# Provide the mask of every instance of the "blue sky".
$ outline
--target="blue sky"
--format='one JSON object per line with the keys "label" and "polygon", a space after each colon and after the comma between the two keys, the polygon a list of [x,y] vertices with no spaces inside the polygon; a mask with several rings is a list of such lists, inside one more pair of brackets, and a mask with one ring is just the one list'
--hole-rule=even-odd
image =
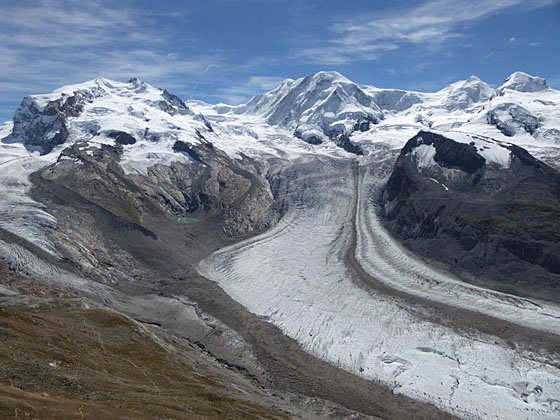
{"label": "blue sky", "polygon": [[358,83],[432,92],[474,73],[492,85],[499,85],[511,73],[518,70],[545,77],[551,87],[560,88],[560,0],[407,0],[382,1],[364,0],[264,0],[106,1],[0,0],[0,120],[9,120],[24,95],[48,92],[63,85],[80,82],[102,76],[118,80],[126,80],[134,76],[159,87],[165,88],[185,99],[200,99],[209,102],[241,103],[253,95],[273,88],[287,77],[296,78],[321,70],[336,70]]}

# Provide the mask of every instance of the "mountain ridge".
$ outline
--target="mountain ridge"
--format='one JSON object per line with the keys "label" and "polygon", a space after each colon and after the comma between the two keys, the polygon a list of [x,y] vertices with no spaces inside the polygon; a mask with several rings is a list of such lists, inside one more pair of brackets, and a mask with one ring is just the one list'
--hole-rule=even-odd
{"label": "mountain ridge", "polygon": [[[266,387],[286,389],[299,395],[326,398],[362,412],[390,418],[435,418],[505,416],[522,419],[530,411],[543,420],[558,411],[558,374],[550,369],[556,359],[558,310],[549,295],[559,290],[545,271],[557,272],[558,175],[528,153],[559,165],[559,93],[524,75],[513,76],[499,94],[475,76],[432,94],[357,85],[340,75],[326,72],[284,82],[271,93],[258,96],[249,107],[216,106],[182,99],[133,78],[124,83],[101,79],[24,99],[13,122],[0,127],[0,247],[2,260],[12,269],[94,301],[162,331],[189,339],[193,345],[247,374]],[[534,284],[496,281],[493,270],[513,262],[507,273],[521,275],[527,267]],[[420,240],[439,255],[405,249],[407,237]],[[475,286],[459,267],[475,269]],[[524,371],[530,363],[534,375],[529,382]],[[392,236],[385,225],[397,222]]]}
{"label": "mountain ridge", "polygon": [[[560,103],[560,92],[548,87],[544,79],[521,72],[513,72],[500,87],[494,89],[476,76],[451,84],[436,92],[426,93],[394,89],[385,89],[356,84],[337,72],[322,71],[296,80],[287,79],[271,91],[254,96],[245,104],[234,106],[221,104],[212,105],[197,101],[184,102],[179,97],[134,78],[125,83],[112,81],[101,77],[80,84],[64,86],[48,94],[26,96],[15,113],[11,141],[23,141],[29,146],[43,146],[47,151],[71,138],[65,119],[78,117],[86,103],[101,102],[108,97],[119,97],[123,102],[127,100],[145,105],[143,109],[135,109],[133,104],[119,111],[134,117],[146,117],[146,107],[165,111],[171,116],[178,114],[200,120],[203,124],[196,127],[199,132],[212,132],[209,119],[219,121],[219,117],[238,118],[241,125],[248,118],[260,120],[265,124],[288,130],[298,138],[311,144],[321,144],[332,140],[336,143],[351,143],[358,146],[361,132],[367,132],[374,125],[386,126],[394,120],[401,125],[442,129],[463,128],[492,136],[519,137],[526,142],[529,138],[526,134],[540,141],[560,143],[560,113],[556,112],[551,117],[551,105]],[[50,137],[49,144],[45,144],[44,137]],[[188,126],[197,125],[189,121]],[[136,127],[137,134],[143,134]],[[531,106],[526,105],[528,98]]]}

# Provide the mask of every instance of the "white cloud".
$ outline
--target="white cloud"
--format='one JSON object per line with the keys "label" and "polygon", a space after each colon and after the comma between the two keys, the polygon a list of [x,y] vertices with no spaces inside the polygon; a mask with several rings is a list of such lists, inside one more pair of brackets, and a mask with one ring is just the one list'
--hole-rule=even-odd
{"label": "white cloud", "polygon": [[221,57],[211,53],[193,54],[187,57],[183,54],[166,50],[167,42],[171,36],[158,26],[152,17],[133,9],[108,5],[101,0],[93,0],[86,2],[74,0],[57,1],[51,0],[26,0],[2,7],[0,15],[0,55],[2,63],[0,67],[0,91],[24,94],[45,92],[66,84],[80,82],[100,76],[121,80],[126,80],[134,76],[164,87],[183,86],[203,77],[213,69],[221,64]]}
{"label": "white cloud", "polygon": [[216,97],[220,98],[228,103],[237,104],[245,102],[253,96],[262,93],[272,90],[279,86],[285,79],[280,77],[260,76],[252,76],[243,84],[220,89]]}
{"label": "white cloud", "polygon": [[516,39],[515,37],[511,37],[510,39],[509,37],[509,42],[511,43],[515,43]]}
{"label": "white cloud", "polygon": [[388,51],[394,50],[403,44],[415,44],[421,47],[436,49],[447,40],[464,36],[463,32],[466,25],[486,19],[491,16],[515,8],[522,10],[546,6],[557,2],[557,0],[496,0],[491,2],[483,0],[465,0],[460,2],[453,0],[431,0],[415,8],[403,11],[402,9],[384,10],[382,14],[371,15],[367,18],[357,17],[351,20],[334,24],[329,29],[334,36],[327,43],[300,50],[298,55],[313,63],[324,64],[342,64],[356,60],[365,61],[374,60]]}

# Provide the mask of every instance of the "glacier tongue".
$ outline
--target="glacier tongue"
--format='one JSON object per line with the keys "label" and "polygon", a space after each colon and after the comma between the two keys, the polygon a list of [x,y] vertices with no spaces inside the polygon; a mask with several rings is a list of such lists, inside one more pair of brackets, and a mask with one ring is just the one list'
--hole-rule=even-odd
{"label": "glacier tongue", "polygon": [[[560,372],[546,360],[521,350],[514,350],[497,338],[480,334],[461,334],[453,329],[418,315],[422,310],[410,306],[398,298],[358,287],[353,281],[356,274],[347,265],[346,255],[352,241],[352,225],[357,177],[351,162],[317,157],[295,162],[287,195],[290,199],[286,216],[270,232],[218,251],[200,264],[200,272],[220,285],[227,293],[254,313],[278,326],[284,333],[297,340],[306,351],[368,379],[381,380],[396,391],[434,404],[442,409],[466,418],[547,419],[560,414]],[[394,259],[385,259],[377,262],[389,270],[397,269],[402,258],[396,255]],[[449,299],[460,300],[460,288],[453,292],[453,281],[444,283],[450,288]],[[517,307],[521,317],[532,312],[534,307]],[[420,262],[409,260],[412,270],[425,270]],[[362,245],[366,256],[377,251],[367,245]],[[437,284],[431,283],[430,287],[438,290]],[[366,223],[360,215],[359,224]],[[384,271],[375,271],[383,276]]]}
{"label": "glacier tongue", "polygon": [[[45,206],[32,200],[28,195],[28,191],[31,186],[28,175],[57,160],[55,155],[39,157],[38,152],[32,153],[25,149],[23,145],[18,143],[0,143],[0,191],[0,227],[40,247],[53,254],[57,253],[52,242],[46,237],[45,230],[56,227],[56,219],[46,211]],[[0,139],[11,130],[11,124],[5,124],[0,130]]]}

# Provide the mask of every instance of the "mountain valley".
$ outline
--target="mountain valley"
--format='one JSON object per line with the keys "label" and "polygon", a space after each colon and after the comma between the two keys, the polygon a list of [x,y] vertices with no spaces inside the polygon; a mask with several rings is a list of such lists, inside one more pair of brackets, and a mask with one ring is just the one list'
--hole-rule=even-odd
{"label": "mountain valley", "polygon": [[[234,418],[383,418],[548,419],[560,416],[560,124],[560,92],[548,87],[544,79],[517,72],[496,89],[474,76],[431,94],[358,85],[336,72],[321,72],[288,81],[242,105],[210,104],[181,98],[134,78],[124,83],[101,78],[23,99],[12,120],[0,127],[0,311],[3,333],[10,337],[10,350],[28,358],[25,366],[5,359],[0,378],[0,413],[32,409],[34,415],[55,416],[58,409],[97,416],[107,412],[127,418],[150,417],[134,399],[146,397],[153,412],[176,418],[221,418],[226,411]],[[78,367],[80,340],[95,348],[96,361]],[[118,378],[128,385],[117,395],[100,393],[100,386]],[[40,322],[56,349],[46,346],[34,323]],[[89,382],[82,380],[94,370],[112,373]],[[63,378],[70,378],[80,388],[62,389]],[[194,391],[181,395],[182,383]],[[135,344],[123,355],[124,342]],[[134,376],[122,366],[133,366]]]}

